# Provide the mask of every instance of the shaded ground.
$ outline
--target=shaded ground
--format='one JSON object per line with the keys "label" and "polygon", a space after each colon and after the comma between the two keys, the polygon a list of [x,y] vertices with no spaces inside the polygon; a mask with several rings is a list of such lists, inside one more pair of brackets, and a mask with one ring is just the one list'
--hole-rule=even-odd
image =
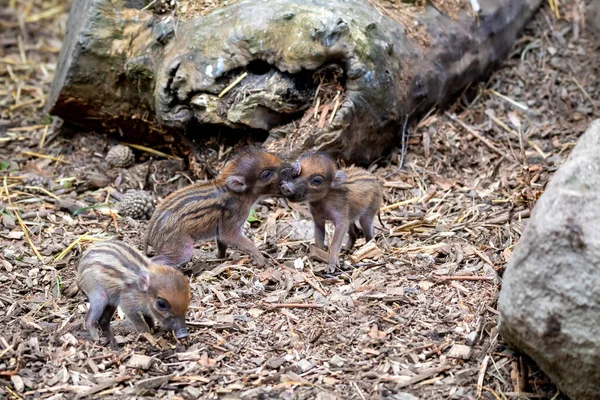
{"label": "shaded ground", "polygon": [[[138,338],[124,319],[113,322],[123,348],[116,352],[90,342],[82,326],[86,306],[82,294],[70,300],[60,295],[72,281],[78,257],[90,241],[116,237],[140,247],[145,222],[117,216],[117,197],[131,186],[151,191],[156,200],[197,178],[205,178],[219,170],[233,149],[213,140],[188,172],[184,162],[136,150],[136,164],[128,169],[109,169],[103,157],[117,139],[67,128],[49,118],[41,108],[50,85],[66,21],[67,1],[16,1],[0,8],[0,167],[5,177],[0,194],[0,283],[0,395],[12,398],[72,398],[81,393],[117,398],[133,394],[175,398],[334,398],[334,392],[347,399],[387,398],[406,399],[399,392],[426,399],[475,398],[479,392],[487,399],[524,398],[564,398],[533,363],[506,348],[496,332],[496,301],[503,269],[542,189],[592,119],[600,116],[596,99],[600,96],[598,46],[583,30],[582,8],[560,5],[558,17],[546,3],[505,61],[484,84],[473,85],[447,110],[433,112],[409,133],[409,151],[401,168],[399,149],[372,167],[386,187],[386,208],[381,217],[388,227],[376,239],[383,256],[376,260],[364,259],[334,277],[322,276],[323,265],[306,258],[312,233],[305,210],[274,199],[260,202],[252,231],[255,241],[272,257],[273,269],[258,270],[246,256],[230,251],[231,261],[215,262],[213,243],[200,244],[191,266],[193,303],[188,316],[192,336],[187,343],[177,343],[167,332]],[[135,367],[136,354],[153,357],[148,367]],[[464,359],[456,358],[457,350],[471,350]],[[294,304],[310,304],[317,308],[297,308]]]}

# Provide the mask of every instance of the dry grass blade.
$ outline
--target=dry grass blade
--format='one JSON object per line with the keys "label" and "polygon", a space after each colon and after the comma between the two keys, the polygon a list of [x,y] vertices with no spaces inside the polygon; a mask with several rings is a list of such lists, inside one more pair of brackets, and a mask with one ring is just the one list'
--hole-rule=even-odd
{"label": "dry grass blade", "polygon": [[44,188],[37,186],[25,186],[24,188],[26,189],[37,190],[42,192],[56,200],[60,200],[60,198],[47,190]]}
{"label": "dry grass blade", "polygon": [[249,73],[245,72],[242,74],[237,78],[229,85],[219,93],[218,97],[221,98],[242,81],[248,74]]}
{"label": "dry grass blade", "polygon": [[572,79],[577,86],[582,92],[589,101],[591,105],[595,110],[596,108],[596,106],[594,101],[587,91],[583,88],[583,87],[575,77],[572,77]]}
{"label": "dry grass blade", "polygon": [[157,156],[166,158],[173,159],[181,160],[181,158],[167,154],[151,148],[141,145],[129,143],[121,142],[122,145],[125,145]]}
{"label": "dry grass blade", "polygon": [[75,240],[57,256],[55,258],[52,262],[56,262],[61,260],[79,243],[84,239],[86,239],[89,232],[86,232],[86,233],[80,236]]}
{"label": "dry grass blade", "polygon": [[62,156],[58,157],[51,156],[37,153],[28,151],[23,151],[22,154],[27,155],[34,157],[41,158],[49,159],[58,162],[68,164],[70,164],[70,162],[63,159]]}
{"label": "dry grass blade", "polygon": [[32,250],[36,256],[42,264],[46,264],[43,258],[39,252],[37,248],[33,242],[25,225],[19,214],[17,210],[13,211],[14,215],[17,219]]}
{"label": "dry grass blade", "polygon": [[517,107],[525,111],[529,111],[529,107],[515,100],[496,91],[490,88],[489,92],[502,99],[507,101]]}
{"label": "dry grass blade", "polygon": [[481,367],[478,375],[477,384],[477,392],[476,394],[478,398],[480,398],[482,394],[483,386],[483,382],[484,380],[487,367],[490,357],[489,355],[486,355],[481,365]]}
{"label": "dry grass blade", "polygon": [[498,149],[487,139],[483,137],[476,131],[472,128],[459,119],[458,117],[447,112],[445,112],[445,115],[452,120],[456,122],[474,137],[481,142],[490,149],[502,157],[505,156],[503,152]]}
{"label": "dry grass blade", "polygon": [[264,303],[265,302],[261,303],[268,308],[272,309],[289,308],[321,308],[324,306],[321,304],[315,304],[293,303],[278,303],[274,304]]}

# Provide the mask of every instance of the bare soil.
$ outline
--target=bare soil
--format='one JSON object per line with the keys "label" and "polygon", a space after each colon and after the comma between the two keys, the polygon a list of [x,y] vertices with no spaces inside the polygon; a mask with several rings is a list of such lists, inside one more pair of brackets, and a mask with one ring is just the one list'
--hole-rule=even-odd
{"label": "bare soil", "polygon": [[[404,160],[399,147],[370,167],[385,186],[386,203],[375,247],[361,260],[365,240],[360,238],[352,252],[343,255],[346,265],[333,275],[324,274],[324,264],[308,257],[313,232],[306,208],[271,198],[258,203],[249,231],[263,252],[269,255],[273,267],[259,270],[246,255],[230,250],[227,262],[215,261],[215,243],[199,243],[194,259],[185,269],[191,278],[192,302],[188,316],[191,338],[178,343],[168,331],[137,337],[128,321],[117,317],[113,323],[121,347],[116,351],[90,341],[82,325],[86,309],[84,295],[66,298],[63,291],[72,283],[80,254],[91,242],[116,237],[140,248],[146,222],[119,215],[118,198],[129,188],[147,190],[157,203],[168,193],[197,179],[212,178],[235,149],[220,140],[208,140],[203,151],[178,159],[173,157],[174,148],[134,149],[136,164],[126,169],[110,168],[103,157],[120,138],[69,127],[45,114],[43,107],[53,76],[70,2],[63,0],[1,0],[0,15],[0,271],[0,394],[1,398],[79,398],[88,395],[107,398],[158,397],[172,399],[190,398],[379,399],[515,398],[566,399],[532,361],[506,347],[497,333],[497,298],[506,265],[540,193],[590,122],[599,116],[599,43],[586,32],[583,2],[546,2],[503,62],[488,78],[469,87],[448,109],[434,110],[408,131],[408,152]],[[139,365],[140,356],[152,357],[148,366]]]}

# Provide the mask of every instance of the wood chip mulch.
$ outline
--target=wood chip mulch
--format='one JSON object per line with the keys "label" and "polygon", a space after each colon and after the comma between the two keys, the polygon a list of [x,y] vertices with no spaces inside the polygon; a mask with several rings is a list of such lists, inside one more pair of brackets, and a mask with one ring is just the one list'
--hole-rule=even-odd
{"label": "wood chip mulch", "polygon": [[[147,190],[157,203],[163,196],[195,179],[182,160],[135,148],[135,164],[125,169],[110,168],[103,159],[117,138],[67,127],[43,111],[55,69],[70,2],[64,0],[10,0],[0,13],[0,397],[13,399],[111,398],[157,397],[168,399],[223,398],[344,399],[565,398],[532,361],[508,348],[498,334],[496,303],[504,269],[539,195],[592,119],[600,117],[599,46],[584,29],[582,2],[546,2],[503,63],[488,78],[467,88],[450,108],[434,111],[408,130],[408,152],[400,168],[400,148],[370,167],[386,187],[386,202],[375,245],[359,239],[354,250],[342,256],[346,266],[328,276],[318,255],[309,258],[312,227],[306,208],[270,198],[258,204],[249,231],[263,252],[269,254],[273,267],[259,270],[246,255],[231,250],[227,262],[216,261],[214,243],[201,243],[186,270],[191,277],[192,303],[188,316],[191,338],[179,343],[167,332],[138,336],[120,315],[112,322],[121,348],[116,351],[90,341],[82,325],[87,305],[82,294],[67,299],[63,292],[72,283],[79,255],[93,241],[115,237],[141,247],[141,235],[147,222],[120,216],[117,199],[129,188]],[[202,170],[218,171],[232,150],[215,142]],[[324,104],[334,104],[338,89],[332,87]]]}

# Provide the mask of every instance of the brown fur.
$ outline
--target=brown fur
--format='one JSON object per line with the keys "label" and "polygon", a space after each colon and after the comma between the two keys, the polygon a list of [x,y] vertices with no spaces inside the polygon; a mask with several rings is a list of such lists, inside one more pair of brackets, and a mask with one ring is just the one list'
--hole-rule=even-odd
{"label": "brown fur", "polygon": [[122,242],[116,241],[94,243],[81,257],[78,268],[77,287],[87,296],[90,306],[86,319],[86,328],[93,340],[99,340],[98,326],[115,346],[114,337],[110,328],[110,321],[117,307],[120,307],[139,332],[146,332],[153,327],[155,320],[159,321],[166,329],[175,331],[178,338],[187,337],[185,319],[191,295],[188,280],[181,272],[171,267],[162,265],[153,265],[149,259],[136,249]]}
{"label": "brown fur", "polygon": [[[220,175],[215,180],[194,184],[172,193],[158,205],[148,225],[144,251],[148,254],[148,244],[154,248],[155,254],[152,261],[173,266],[181,265],[192,258],[193,247],[196,241],[216,238],[219,258],[224,258],[228,245],[233,245],[250,254],[259,265],[265,265],[265,259],[251,240],[244,236],[241,229],[249,214],[252,206],[262,195],[278,195],[278,184],[282,161],[277,157],[258,148],[248,147],[239,152],[224,168]],[[265,178],[267,172],[272,174]]]}
{"label": "brown fur", "polygon": [[282,193],[292,202],[298,202],[307,201],[315,224],[315,245],[319,248],[324,249],[325,230],[325,221],[332,221],[335,227],[334,235],[330,245],[328,272],[332,272],[338,263],[343,237],[346,231],[350,234],[346,249],[353,248],[359,229],[356,224],[357,220],[368,242],[374,237],[373,224],[374,218],[378,214],[383,202],[381,186],[374,175],[361,168],[355,167],[340,169],[332,158],[322,153],[307,153],[285,173],[286,177],[280,183]]}

